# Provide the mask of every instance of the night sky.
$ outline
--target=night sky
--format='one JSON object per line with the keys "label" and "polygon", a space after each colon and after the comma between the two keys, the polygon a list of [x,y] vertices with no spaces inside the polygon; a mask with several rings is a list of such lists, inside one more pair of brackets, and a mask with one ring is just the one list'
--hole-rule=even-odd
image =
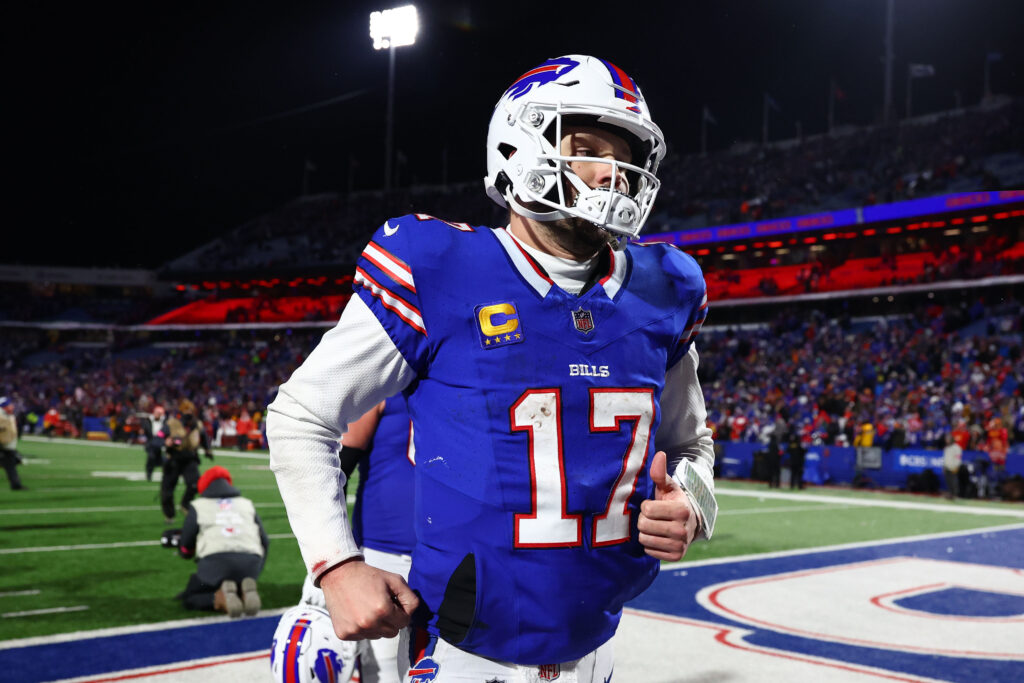
{"label": "night sky", "polygon": [[[405,3],[234,1],[167,3],[22,3],[4,8],[5,121],[8,214],[3,232],[26,246],[4,249],[0,263],[82,266],[155,267],[301,194],[307,159],[316,169],[307,175],[311,193],[382,187],[388,53],[371,49],[368,13]],[[397,50],[395,144],[408,161],[399,167],[398,184],[441,182],[446,148],[448,181],[479,180],[484,176],[486,127],[495,101],[516,77],[549,57],[572,53],[593,54],[618,64],[638,81],[668,141],[670,155],[698,150],[701,106],[708,106],[718,125],[710,127],[709,148],[722,149],[737,141],[761,139],[762,92],[768,92],[783,109],[772,118],[771,137],[792,137],[800,120],[805,136],[825,130],[830,77],[846,94],[837,106],[837,123],[873,122],[882,107],[885,0],[725,0],[676,2],[418,2],[422,30],[415,45]],[[894,104],[902,117],[907,62],[934,64],[936,76],[914,81],[914,110],[921,113],[953,107],[958,90],[965,105],[980,100],[986,53],[1002,54],[991,66],[995,92],[1024,95],[1024,3],[1017,0],[896,0]]]}

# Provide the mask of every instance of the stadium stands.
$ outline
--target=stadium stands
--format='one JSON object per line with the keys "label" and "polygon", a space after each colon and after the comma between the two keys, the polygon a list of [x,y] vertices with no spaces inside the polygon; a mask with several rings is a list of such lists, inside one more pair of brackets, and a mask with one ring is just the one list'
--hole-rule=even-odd
{"label": "stadium stands", "polygon": [[[774,429],[794,429],[807,444],[850,445],[862,423],[872,423],[879,443],[934,447],[962,419],[973,447],[984,449],[986,426],[998,416],[1008,428],[1015,450],[1024,450],[1024,360],[1021,353],[1022,309],[1016,287],[1024,278],[1024,211],[1004,209],[979,221],[964,212],[951,221],[914,218],[903,228],[776,236],[774,241],[686,246],[702,262],[712,310],[701,339],[701,376],[712,421],[722,440],[759,443]],[[371,231],[387,216],[426,210],[458,221],[497,224],[503,216],[474,183],[302,198],[245,224],[148,275],[115,286],[96,284],[78,274],[58,287],[31,277],[2,282],[0,361],[6,369],[0,392],[14,397],[30,430],[56,424],[55,432],[84,436],[87,419],[110,426],[111,435],[131,438],[134,416],[156,402],[170,404],[186,394],[202,405],[213,436],[244,410],[256,416],[349,300],[352,263]],[[1024,187],[1021,101],[921,118],[891,129],[865,129],[754,148],[669,160],[653,231],[864,206],[943,192]]]}

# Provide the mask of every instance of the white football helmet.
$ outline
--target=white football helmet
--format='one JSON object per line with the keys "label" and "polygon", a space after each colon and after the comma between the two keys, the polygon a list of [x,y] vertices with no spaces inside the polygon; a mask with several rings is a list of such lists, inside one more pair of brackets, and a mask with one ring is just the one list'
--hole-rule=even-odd
{"label": "white football helmet", "polygon": [[[591,56],[569,55],[549,60],[522,75],[505,92],[496,105],[488,130],[486,193],[498,204],[539,222],[579,217],[618,235],[636,238],[649,215],[660,185],[655,173],[666,152],[663,135],[651,118],[648,107],[634,80],[614,64]],[[561,155],[560,143],[564,126],[581,125],[608,129],[625,140],[632,150],[632,164],[614,160]],[[606,187],[590,188],[569,167],[571,161],[603,162],[612,165],[612,188],[619,187],[618,178],[623,174],[628,182],[628,194]]]}
{"label": "white football helmet", "polygon": [[310,605],[301,604],[286,611],[282,616],[273,637],[270,662],[273,681],[295,681],[299,683],[344,683],[351,680],[357,664],[357,659],[365,646],[363,641],[344,641],[337,638],[328,612],[324,609]]}

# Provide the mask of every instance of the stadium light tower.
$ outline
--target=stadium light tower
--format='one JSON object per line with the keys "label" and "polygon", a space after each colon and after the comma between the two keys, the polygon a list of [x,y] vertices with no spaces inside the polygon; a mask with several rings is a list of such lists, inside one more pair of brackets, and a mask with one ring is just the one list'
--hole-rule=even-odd
{"label": "stadium light tower", "polygon": [[385,191],[390,190],[392,174],[393,140],[393,104],[394,92],[395,48],[414,44],[419,27],[418,15],[415,5],[408,5],[397,8],[372,12],[370,16],[370,35],[373,41],[373,46],[375,50],[389,49],[389,66],[386,123],[385,168]]}

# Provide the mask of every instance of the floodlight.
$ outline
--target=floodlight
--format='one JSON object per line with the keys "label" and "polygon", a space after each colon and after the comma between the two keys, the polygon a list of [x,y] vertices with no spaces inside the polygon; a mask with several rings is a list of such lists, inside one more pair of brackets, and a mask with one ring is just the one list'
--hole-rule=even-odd
{"label": "floodlight", "polygon": [[370,35],[373,41],[373,47],[378,50],[414,44],[419,27],[417,11],[415,5],[407,5],[402,7],[380,11],[370,13]]}

